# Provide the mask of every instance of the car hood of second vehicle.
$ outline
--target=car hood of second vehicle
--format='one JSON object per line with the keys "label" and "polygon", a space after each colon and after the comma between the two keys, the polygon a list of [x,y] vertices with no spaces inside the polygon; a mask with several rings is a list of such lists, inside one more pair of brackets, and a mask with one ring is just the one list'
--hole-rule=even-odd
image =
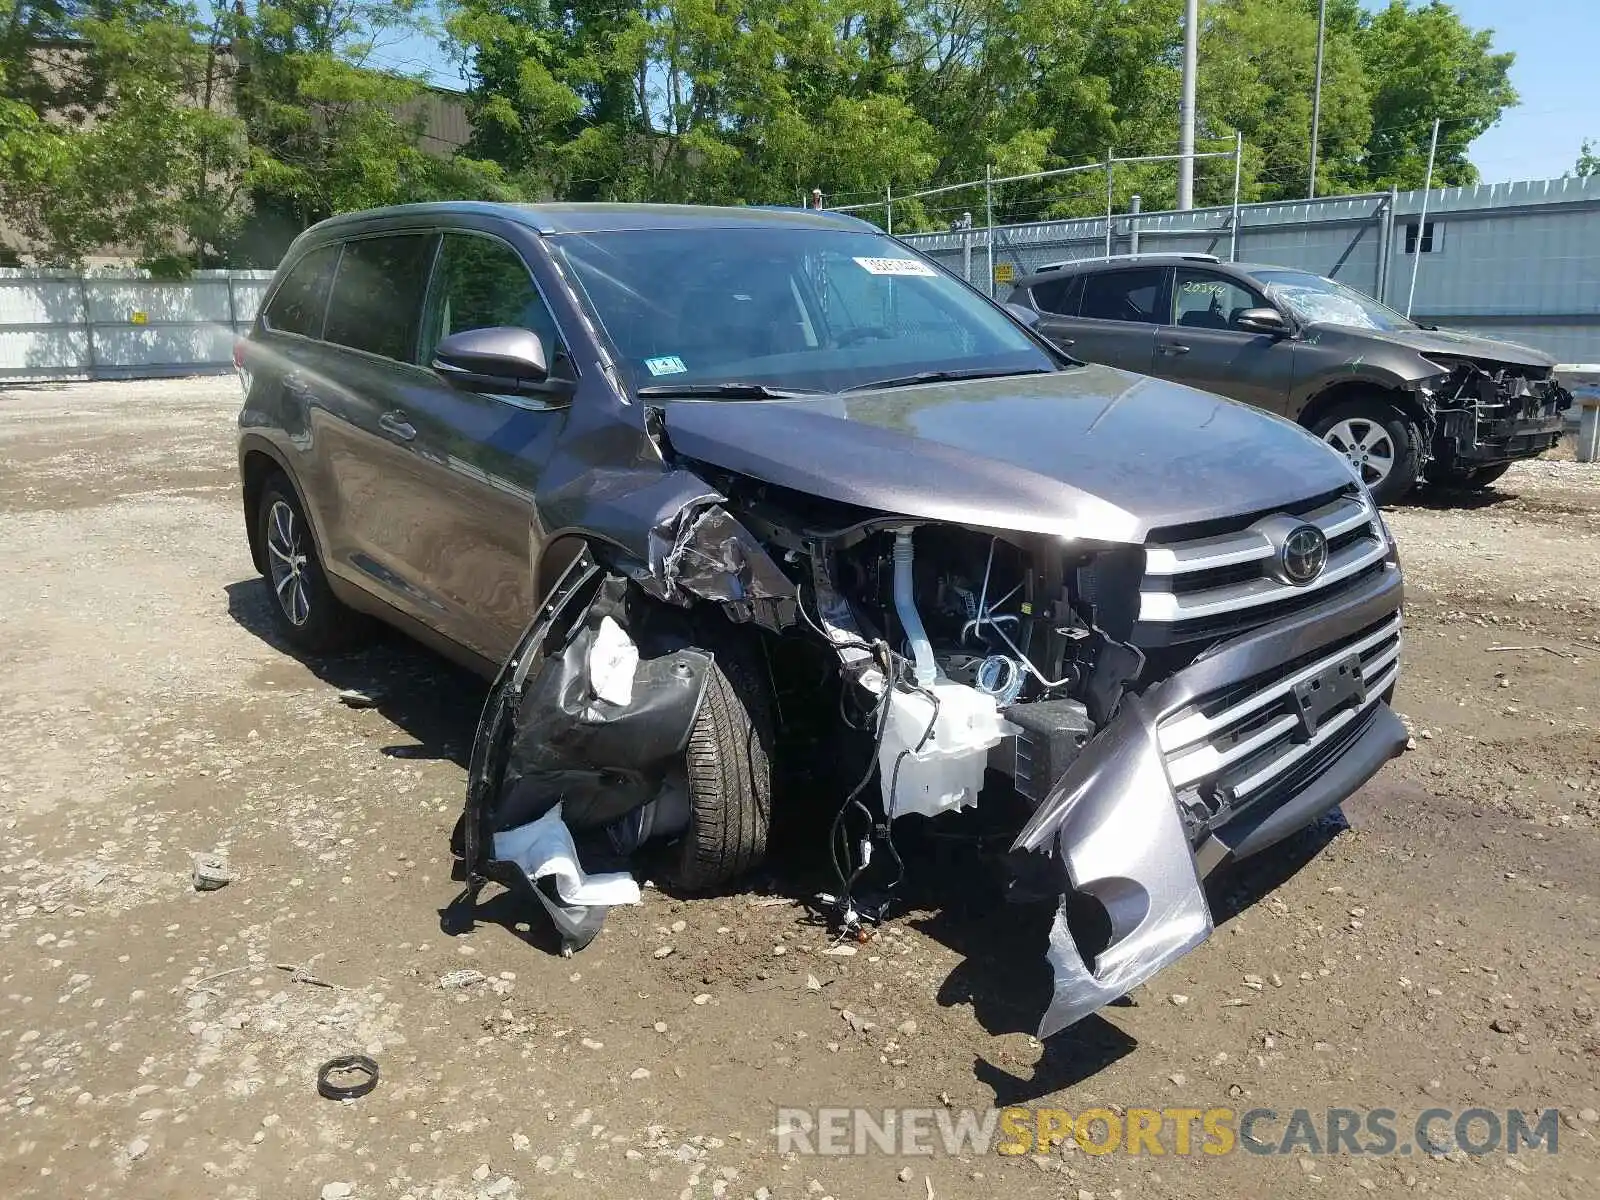
{"label": "car hood of second vehicle", "polygon": [[1362,338],[1386,341],[1415,351],[1428,358],[1465,359],[1482,363],[1541,368],[1556,366],[1557,359],[1540,351],[1520,344],[1449,329],[1405,329],[1382,331],[1339,326],[1340,331],[1353,333]]}
{"label": "car hood of second vehicle", "polygon": [[785,488],[880,512],[988,528],[1117,542],[1142,543],[1151,530],[1270,510],[1347,486],[1353,479],[1341,459],[1320,441],[1285,420],[1196,389],[1092,364],[1056,372],[925,384],[788,400],[664,400],[666,433],[673,452]]}

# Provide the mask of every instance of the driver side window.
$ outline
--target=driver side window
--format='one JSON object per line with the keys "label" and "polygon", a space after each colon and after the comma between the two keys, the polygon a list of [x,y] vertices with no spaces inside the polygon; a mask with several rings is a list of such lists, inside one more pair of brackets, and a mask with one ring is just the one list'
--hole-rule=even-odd
{"label": "driver side window", "polygon": [[436,345],[446,336],[466,330],[503,326],[522,327],[540,336],[553,377],[571,377],[571,362],[552,317],[525,263],[509,245],[486,236],[448,232],[442,237],[423,325],[419,361],[424,365],[430,362]]}
{"label": "driver side window", "polygon": [[1230,279],[1210,272],[1188,269],[1178,269],[1175,280],[1173,324],[1180,327],[1250,332],[1237,324],[1238,316],[1250,308],[1269,306],[1265,299]]}

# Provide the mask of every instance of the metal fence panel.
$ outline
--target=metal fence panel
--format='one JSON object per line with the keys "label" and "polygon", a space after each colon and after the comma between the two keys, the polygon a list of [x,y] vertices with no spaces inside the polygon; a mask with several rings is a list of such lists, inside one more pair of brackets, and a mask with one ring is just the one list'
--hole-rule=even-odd
{"label": "metal fence panel", "polygon": [[131,274],[103,273],[82,276],[52,271],[0,270],[0,380],[152,376],[231,369],[233,341],[252,323],[272,273],[261,271],[205,271],[179,282],[158,281]]}

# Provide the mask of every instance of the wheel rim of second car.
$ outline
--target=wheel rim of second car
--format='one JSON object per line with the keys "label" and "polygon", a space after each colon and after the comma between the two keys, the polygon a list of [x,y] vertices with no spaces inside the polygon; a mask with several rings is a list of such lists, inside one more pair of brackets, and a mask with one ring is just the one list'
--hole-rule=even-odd
{"label": "wheel rim of second car", "polygon": [[271,578],[278,604],[289,621],[296,626],[303,626],[310,616],[310,604],[306,578],[307,556],[302,549],[298,523],[293,508],[281,499],[274,501],[268,513],[267,546]]}
{"label": "wheel rim of second car", "polygon": [[1377,486],[1387,479],[1394,466],[1395,448],[1392,436],[1382,423],[1364,418],[1348,418],[1330,427],[1324,435],[1324,440],[1343,455],[1359,471],[1364,482],[1369,487]]}

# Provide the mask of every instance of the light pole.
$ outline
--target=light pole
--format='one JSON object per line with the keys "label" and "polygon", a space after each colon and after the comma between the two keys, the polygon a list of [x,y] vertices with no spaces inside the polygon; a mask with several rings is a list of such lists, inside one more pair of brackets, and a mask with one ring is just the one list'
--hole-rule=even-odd
{"label": "light pole", "polygon": [[1326,11],[1326,0],[1319,0],[1311,135],[1308,198],[1315,198],[1317,189],[1316,172],[1317,168],[1321,94],[1323,70]]}
{"label": "light pole", "polygon": [[1416,236],[1412,244],[1413,256],[1411,278],[1405,312],[1407,319],[1411,316],[1416,286],[1418,268],[1423,251],[1423,243],[1427,228],[1428,203],[1441,120],[1437,118],[1433,122],[1424,188]]}
{"label": "light pole", "polygon": [[1185,7],[1182,70],[1182,95],[1180,109],[1179,171],[1177,193],[1177,206],[1181,211],[1193,208],[1194,143],[1195,125],[1195,85],[1197,54],[1198,0],[1186,0]]}

